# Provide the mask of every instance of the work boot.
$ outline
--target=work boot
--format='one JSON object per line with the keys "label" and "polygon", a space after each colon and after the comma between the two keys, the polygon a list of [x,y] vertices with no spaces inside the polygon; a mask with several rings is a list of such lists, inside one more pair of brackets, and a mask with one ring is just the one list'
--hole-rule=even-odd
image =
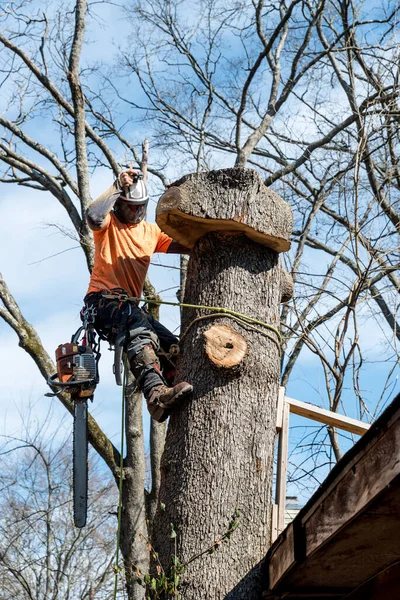
{"label": "work boot", "polygon": [[181,401],[192,393],[193,389],[192,385],[186,382],[182,382],[170,388],[164,385],[158,386],[152,389],[149,398],[146,398],[149,412],[154,420],[160,423],[165,421],[169,417],[171,413]]}
{"label": "work boot", "polygon": [[146,345],[130,360],[131,370],[136,379],[138,385],[146,400],[149,412],[155,421],[162,422],[166,420],[180,400],[189,395],[193,389],[189,383],[184,382],[169,388],[160,370],[160,364],[153,348],[151,345]]}

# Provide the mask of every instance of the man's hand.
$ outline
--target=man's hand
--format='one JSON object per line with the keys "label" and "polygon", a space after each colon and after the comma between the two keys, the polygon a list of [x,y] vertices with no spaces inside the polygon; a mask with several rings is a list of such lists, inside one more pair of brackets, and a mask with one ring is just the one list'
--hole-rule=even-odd
{"label": "man's hand", "polygon": [[127,188],[133,185],[134,181],[134,180],[137,176],[139,172],[138,171],[133,169],[130,169],[120,173],[118,177],[119,182],[122,188]]}

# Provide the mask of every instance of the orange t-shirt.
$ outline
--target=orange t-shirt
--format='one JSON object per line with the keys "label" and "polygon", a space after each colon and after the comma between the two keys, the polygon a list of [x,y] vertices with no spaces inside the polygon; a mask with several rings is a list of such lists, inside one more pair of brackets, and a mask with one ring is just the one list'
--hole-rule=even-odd
{"label": "orange t-shirt", "polygon": [[116,288],[123,288],[130,296],[141,297],[143,286],[153,252],[166,252],[173,239],[162,232],[156,224],[143,221],[135,225],[127,225],[118,220],[115,214],[111,212],[103,229],[93,231],[95,246],[94,266],[92,272],[87,293]]}

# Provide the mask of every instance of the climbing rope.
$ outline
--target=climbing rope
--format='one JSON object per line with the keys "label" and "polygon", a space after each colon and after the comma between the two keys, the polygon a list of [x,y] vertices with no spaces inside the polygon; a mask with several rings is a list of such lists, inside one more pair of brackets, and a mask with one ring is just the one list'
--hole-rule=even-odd
{"label": "climbing rope", "polygon": [[124,367],[124,374],[122,390],[121,430],[120,453],[119,478],[119,492],[118,513],[117,536],[117,541],[115,557],[115,570],[114,587],[113,600],[116,600],[117,596],[117,591],[119,572],[119,555],[121,531],[122,500],[123,476],[123,462],[124,446],[125,412],[125,395],[128,372],[127,366],[128,360],[125,354]]}
{"label": "climbing rope", "polygon": [[[279,352],[281,352],[281,337],[280,333],[276,330],[279,336],[279,342],[272,336],[251,324],[251,323],[246,321],[242,318],[237,317],[231,314],[224,314],[224,317],[230,318],[234,320],[243,326],[251,329],[263,335],[269,339],[277,345]],[[213,313],[213,314],[201,316],[191,321],[179,339],[180,344],[182,343],[188,332],[195,323],[199,321],[205,320],[211,318],[221,317],[221,313]],[[263,324],[269,327],[273,327],[267,324]]]}
{"label": "climbing rope", "polygon": [[121,302],[129,301],[138,304],[141,302],[148,304],[166,305],[187,308],[192,308],[212,311],[214,314],[196,318],[189,325],[180,339],[181,342],[193,324],[203,319],[222,316],[234,318],[238,322],[249,327],[271,339],[275,343],[280,346],[276,340],[261,330],[255,327],[255,325],[271,330],[277,337],[280,344],[282,341],[282,336],[278,329],[271,325],[262,321],[234,311],[226,308],[175,302],[170,301],[131,297],[123,293],[118,294],[106,293],[102,296],[107,299],[117,299]]}

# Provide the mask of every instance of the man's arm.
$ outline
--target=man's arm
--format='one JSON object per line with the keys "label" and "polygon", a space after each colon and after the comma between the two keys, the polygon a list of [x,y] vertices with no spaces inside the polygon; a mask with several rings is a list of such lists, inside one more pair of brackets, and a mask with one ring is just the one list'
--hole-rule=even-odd
{"label": "man's arm", "polygon": [[111,187],[92,203],[90,205],[86,211],[86,217],[89,227],[93,230],[100,230],[108,223],[108,216],[120,194],[120,190],[116,181]]}
{"label": "man's arm", "polygon": [[116,201],[120,195],[123,187],[128,187],[133,184],[133,176],[137,174],[137,170],[128,170],[120,174],[119,178],[115,181],[111,187],[107,190],[93,202],[91,203],[86,212],[86,216],[89,227],[93,230],[101,230],[108,222],[108,216],[113,208]]}
{"label": "man's arm", "polygon": [[190,255],[192,250],[188,248],[178,242],[173,240],[169,246],[166,253],[171,254],[186,254]]}

